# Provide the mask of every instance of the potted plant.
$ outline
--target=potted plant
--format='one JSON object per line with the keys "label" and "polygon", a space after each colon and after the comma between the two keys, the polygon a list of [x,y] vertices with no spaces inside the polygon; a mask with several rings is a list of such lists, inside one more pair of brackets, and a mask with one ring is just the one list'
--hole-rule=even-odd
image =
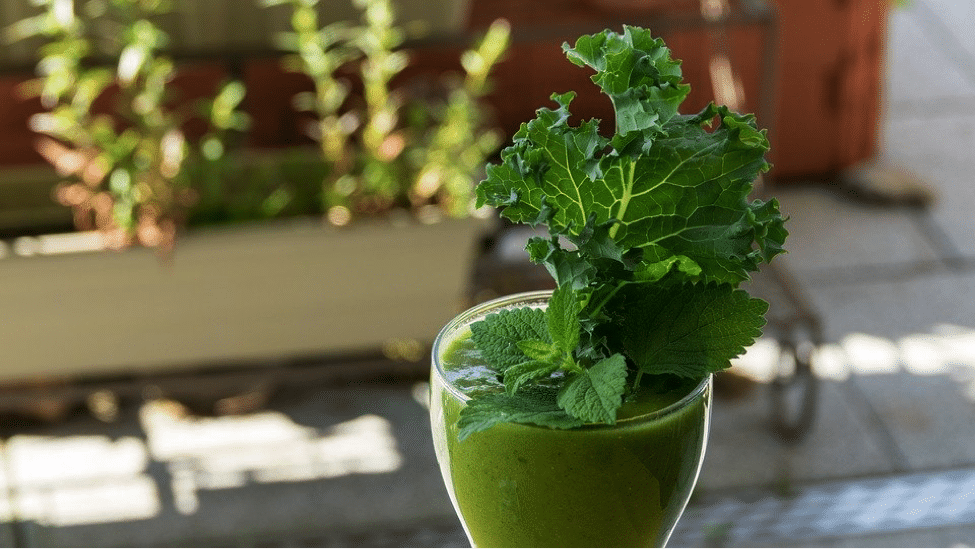
{"label": "potted plant", "polygon": [[[35,119],[67,180],[58,192],[95,231],[23,240],[19,255],[2,263],[10,303],[23,323],[0,342],[17,360],[7,362],[1,380],[167,370],[329,354],[370,353],[401,341],[399,356],[412,357],[463,304],[472,255],[486,221],[472,217],[472,181],[499,138],[487,126],[477,99],[486,91],[486,76],[504,48],[507,29],[499,23],[476,48],[464,53],[465,74],[438,103],[427,97],[407,102],[405,92],[390,87],[391,71],[370,82],[374,60],[384,59],[397,68],[405,62],[386,0],[363,2],[364,22],[339,24],[341,43],[325,44],[333,28],[295,27],[303,46],[292,60],[299,69],[318,52],[336,73],[315,73],[312,81],[331,80],[342,88],[361,71],[366,88],[380,90],[360,104],[349,83],[345,99],[315,113],[328,128],[330,112],[343,123],[338,137],[345,140],[338,156],[325,155],[325,138],[318,152],[259,152],[236,146],[247,119],[238,109],[246,90],[232,82],[197,107],[208,127],[194,136],[183,124],[191,117],[184,106],[167,108],[180,75],[162,51],[166,37],[152,21],[165,2],[90,0],[76,13],[71,2],[43,1],[44,13],[17,26],[21,35],[41,34],[52,39],[41,52],[42,88],[51,109]],[[93,250],[139,243],[164,252],[164,263],[147,247],[129,247],[119,253],[58,253],[80,241]],[[236,223],[181,229],[185,221],[222,220]],[[122,106],[105,105],[107,92],[114,91]],[[322,94],[296,98],[319,106]],[[58,334],[59,346],[48,345],[52,333]]]}
{"label": "potted plant", "polygon": [[525,246],[532,260],[545,266],[557,283],[554,292],[513,295],[475,307],[445,326],[434,345],[431,379],[431,419],[435,448],[447,488],[474,546],[652,546],[665,544],[690,496],[702,462],[708,428],[711,378],[760,335],[768,305],[737,287],[764,263],[780,253],[787,234],[775,200],[747,202],[755,177],[766,169],[767,135],[756,127],[755,119],[712,104],[696,114],[679,114],[679,108],[689,90],[664,43],[643,29],[626,26],[621,34],[608,30],[562,46],[571,62],[595,69],[593,80],[612,101],[616,115],[614,136],[601,136],[595,119],[572,125],[569,109],[574,93],[552,95],[557,107],[538,109],[536,118],[524,125],[477,188],[478,203],[493,205],[512,222],[547,226],[550,238],[532,237]]}
{"label": "potted plant", "polygon": [[[394,86],[394,81],[409,64],[408,53],[400,50],[406,33],[395,24],[395,13],[391,0],[354,0],[364,17],[361,26],[342,21],[321,26],[318,20],[317,0],[262,0],[266,6],[291,5],[293,32],[280,34],[278,48],[294,53],[285,59],[285,67],[309,76],[314,90],[298,94],[294,99],[295,106],[313,115],[306,133],[316,141],[327,169],[322,191],[327,217],[335,225],[345,225],[358,216],[385,212],[397,207],[458,218],[471,216],[474,183],[486,159],[501,145],[499,132],[485,128],[485,116],[478,104],[489,90],[487,77],[506,49],[508,28],[500,19],[486,33],[478,48],[462,53],[463,78],[447,79],[445,89],[429,90]],[[361,86],[360,94],[352,93],[355,85]],[[345,70],[352,64],[354,77]]]}
{"label": "potted plant", "polygon": [[[99,229],[110,247],[118,249],[136,243],[171,252],[178,228],[182,225],[191,197],[181,173],[192,152],[184,129],[193,114],[191,104],[174,100],[172,80],[178,75],[175,63],[161,51],[168,45],[168,36],[154,23],[154,18],[167,11],[165,2],[88,0],[77,14],[73,2],[41,0],[42,13],[22,20],[7,30],[13,40],[36,37],[44,38],[37,67],[40,78],[30,84],[46,111],[32,116],[31,129],[42,136],[38,141],[38,150],[58,171],[64,180],[55,193],[60,202],[73,208],[76,226],[81,230]],[[209,125],[220,130],[242,129],[243,119],[235,110],[243,95],[239,83],[231,83],[218,93],[211,112],[223,108],[230,116],[212,118]]]}

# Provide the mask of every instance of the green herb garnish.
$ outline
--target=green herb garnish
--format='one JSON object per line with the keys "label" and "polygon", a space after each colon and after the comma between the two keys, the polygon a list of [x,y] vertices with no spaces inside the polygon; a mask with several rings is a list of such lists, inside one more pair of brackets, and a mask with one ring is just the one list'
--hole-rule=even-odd
{"label": "green herb garnish", "polygon": [[569,107],[575,93],[552,95],[558,109],[543,108],[513,136],[513,144],[502,151],[502,163],[488,167],[486,179],[477,186],[478,206],[492,205],[513,222],[547,226],[551,238],[533,237],[526,246],[532,260],[545,266],[558,284],[546,310],[518,309],[499,312],[472,326],[474,343],[504,382],[505,392],[474,397],[460,416],[461,439],[505,420],[567,429],[587,423],[613,424],[626,395],[645,375],[667,375],[699,379],[724,368],[760,335],[768,305],[736,287],[781,251],[787,233],[776,200],[747,202],[755,178],[770,167],[764,157],[769,147],[765,131],[757,129],[754,116],[737,114],[713,103],[695,115],[679,115],[679,107],[691,88],[681,81],[680,61],[672,60],[664,43],[642,28],[626,26],[622,34],[608,31],[579,38],[575,46],[562,45],[570,62],[596,70],[592,80],[614,102],[616,133],[611,139],[599,135],[597,119],[571,126]]}

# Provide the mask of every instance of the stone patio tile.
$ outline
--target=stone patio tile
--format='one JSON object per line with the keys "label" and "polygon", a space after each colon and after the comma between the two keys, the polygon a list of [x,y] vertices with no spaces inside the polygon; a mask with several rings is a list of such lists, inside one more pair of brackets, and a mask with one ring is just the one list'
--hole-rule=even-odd
{"label": "stone patio tile", "polygon": [[887,280],[867,277],[859,283],[839,283],[825,275],[806,282],[806,292],[822,315],[827,342],[842,344],[852,336],[864,336],[874,343],[868,347],[875,357],[900,345],[936,334],[948,329],[969,333],[975,328],[975,272],[938,272],[903,280]]}
{"label": "stone patio tile", "polygon": [[0,547],[15,547],[18,545],[13,530],[14,526],[5,521],[0,522]]}
{"label": "stone patio tile", "polygon": [[[146,471],[146,451],[138,424],[132,416],[124,417],[113,423],[104,423],[88,415],[73,415],[56,423],[28,428],[6,440],[4,446],[5,467],[8,486],[4,489],[0,508],[6,503],[19,521],[16,542],[28,546],[46,546],[47,532],[57,529],[59,521],[85,516],[84,520],[106,521],[103,529],[115,527],[113,521],[124,521],[135,515],[148,515],[154,512],[155,491],[153,482]],[[74,537],[60,543],[76,546],[97,545],[82,537]],[[125,543],[125,538],[116,538],[115,543]]]}
{"label": "stone patio tile", "polygon": [[[816,483],[799,484],[788,497],[767,492],[717,494],[703,498],[690,506],[676,529],[673,546],[777,547],[804,547],[859,546],[858,542],[872,546],[886,539],[886,547],[915,546],[949,546],[936,543],[950,539],[942,536],[942,530],[956,530],[955,535],[972,526],[975,516],[975,469],[963,468]],[[916,545],[921,539],[928,542]]]}
{"label": "stone patio tile", "polygon": [[786,547],[824,547],[847,548],[867,548],[914,547],[951,547],[960,545],[944,544],[943,528],[905,531],[883,534],[869,534],[865,535],[833,538],[813,538],[798,541]]}
{"label": "stone patio tile", "polygon": [[885,81],[888,104],[882,124],[881,155],[890,162],[914,171],[937,193],[939,199],[932,211],[935,220],[961,254],[975,256],[975,243],[970,237],[973,227],[969,206],[975,202],[975,185],[971,184],[974,165],[971,152],[975,146],[975,133],[972,129],[975,116],[975,39],[971,23],[975,18],[975,5],[965,0],[915,0],[903,9],[891,11]]}
{"label": "stone patio tile", "polygon": [[827,283],[810,289],[824,315],[827,339],[842,349],[853,377],[851,382],[875,410],[885,430],[911,469],[975,464],[975,438],[971,427],[975,424],[975,301],[971,297],[975,288],[975,273],[940,273],[909,280],[869,284],[831,285]]}
{"label": "stone patio tile", "polygon": [[10,495],[10,490],[8,478],[8,467],[6,446],[6,442],[0,442],[0,547],[13,547],[11,540],[13,536],[10,524],[14,519],[15,515]]}
{"label": "stone patio tile", "polygon": [[936,259],[937,255],[911,217],[902,211],[877,208],[865,208],[843,198],[840,192],[831,191],[829,187],[809,187],[801,186],[784,186],[772,190],[772,194],[779,200],[781,211],[790,218],[786,225],[790,233],[786,243],[787,255],[776,258],[798,274],[803,271],[850,267],[865,264],[901,263]]}
{"label": "stone patio tile", "polygon": [[892,439],[912,470],[964,467],[975,464],[975,399],[964,392],[964,387],[947,374],[937,375],[919,375],[906,372],[888,374],[855,376],[855,382],[875,410]]}
{"label": "stone patio tile", "polygon": [[[943,528],[894,532],[883,534],[870,534],[854,536],[801,538],[797,539],[780,539],[749,538],[738,543],[718,543],[711,545],[698,543],[682,544],[680,538],[676,539],[677,544],[669,543],[667,547],[766,547],[773,548],[777,547],[842,548],[864,548],[919,547],[969,547],[970,542],[943,543],[947,539],[956,539],[955,535],[945,535]],[[704,540],[709,540],[708,535],[719,541],[722,525],[716,525],[705,535]],[[951,533],[965,531],[956,527]]]}
{"label": "stone patio tile", "polygon": [[[57,506],[29,528],[29,541],[36,546],[252,546],[273,540],[302,547],[309,540],[321,540],[326,532],[364,532],[377,527],[391,530],[425,521],[451,519],[454,514],[434,459],[427,412],[416,400],[410,384],[370,385],[310,389],[287,398],[279,398],[265,410],[237,416],[199,417],[169,401],[143,407],[141,413],[149,462],[140,474],[149,480],[141,500],[132,499],[133,505],[147,498],[155,502],[150,514],[116,518],[59,513]],[[137,495],[121,479],[91,478],[89,484],[105,494]],[[78,500],[60,485],[48,490],[48,501]]]}
{"label": "stone patio tile", "polygon": [[971,154],[975,147],[975,99],[971,99],[968,110],[931,116],[891,118],[883,124],[883,155],[897,164],[907,168],[919,175],[922,179],[937,195],[936,201],[930,210],[933,218],[949,238],[951,243],[962,255],[975,256],[975,239],[970,238],[975,225],[972,220],[971,208],[975,201],[975,185],[972,180],[975,169],[975,157]]}
{"label": "stone patio tile", "polygon": [[797,547],[869,548],[874,547],[880,548],[901,547],[971,547],[975,542],[975,525],[941,527],[928,529],[900,531],[888,533],[880,533],[838,538],[820,538],[805,540],[800,544],[793,545]]}
{"label": "stone patio tile", "polygon": [[895,464],[886,452],[882,442],[858,408],[850,404],[841,383],[823,380],[820,387],[816,421],[805,440],[796,445],[784,445],[771,429],[769,398],[764,386],[747,398],[735,401],[716,399],[713,412],[709,443],[698,486],[705,493],[711,490],[764,487],[786,490],[794,483],[866,475],[876,475],[894,472]]}
{"label": "stone patio tile", "polygon": [[895,9],[890,12],[884,83],[887,105],[886,115],[895,118],[916,114],[924,109],[939,105],[950,105],[954,98],[975,96],[975,86],[939,49],[940,43],[925,33],[927,29],[919,24],[918,17],[913,10]]}
{"label": "stone patio tile", "polygon": [[958,63],[975,59],[975,36],[972,32],[972,22],[975,18],[975,6],[967,0],[911,0],[904,11],[915,18],[925,34],[937,48],[956,59]]}

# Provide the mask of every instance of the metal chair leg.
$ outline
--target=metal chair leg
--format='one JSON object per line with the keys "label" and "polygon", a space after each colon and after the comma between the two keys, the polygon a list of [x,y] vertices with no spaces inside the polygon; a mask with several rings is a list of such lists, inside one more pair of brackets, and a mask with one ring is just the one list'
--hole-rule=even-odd
{"label": "metal chair leg", "polygon": [[800,292],[800,287],[791,274],[777,265],[767,269],[785,301],[789,301],[796,314],[787,319],[769,322],[775,332],[781,349],[776,377],[771,384],[771,420],[776,434],[786,443],[799,443],[807,436],[815,421],[819,387],[819,382],[813,369],[814,352],[824,341],[822,324],[819,316]]}
{"label": "metal chair leg", "polygon": [[[812,367],[812,345],[798,345],[792,340],[780,341],[781,347],[779,372],[770,385],[771,397],[771,418],[775,433],[786,443],[796,444],[802,441],[809,433],[815,421],[819,389],[819,383]],[[783,368],[782,361],[788,361],[792,364]]]}

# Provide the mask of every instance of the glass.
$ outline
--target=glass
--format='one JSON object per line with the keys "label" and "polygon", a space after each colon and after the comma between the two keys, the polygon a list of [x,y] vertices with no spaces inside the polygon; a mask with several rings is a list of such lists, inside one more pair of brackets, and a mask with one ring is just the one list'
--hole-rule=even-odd
{"label": "glass", "polygon": [[[467,310],[447,324],[434,342],[431,378],[431,423],[436,454],[450,498],[473,547],[664,546],[687,503],[696,482],[704,456],[711,410],[711,375],[699,383],[689,382],[680,393],[672,393],[670,403],[655,411],[618,420],[616,425],[589,425],[567,431],[523,424],[502,423],[458,442],[456,422],[470,390],[470,371],[476,367],[477,357],[465,352],[463,343],[470,335],[469,325],[503,308],[545,307],[551,292],[532,292],[495,299]],[[451,368],[444,368],[445,358],[452,362]]]}

